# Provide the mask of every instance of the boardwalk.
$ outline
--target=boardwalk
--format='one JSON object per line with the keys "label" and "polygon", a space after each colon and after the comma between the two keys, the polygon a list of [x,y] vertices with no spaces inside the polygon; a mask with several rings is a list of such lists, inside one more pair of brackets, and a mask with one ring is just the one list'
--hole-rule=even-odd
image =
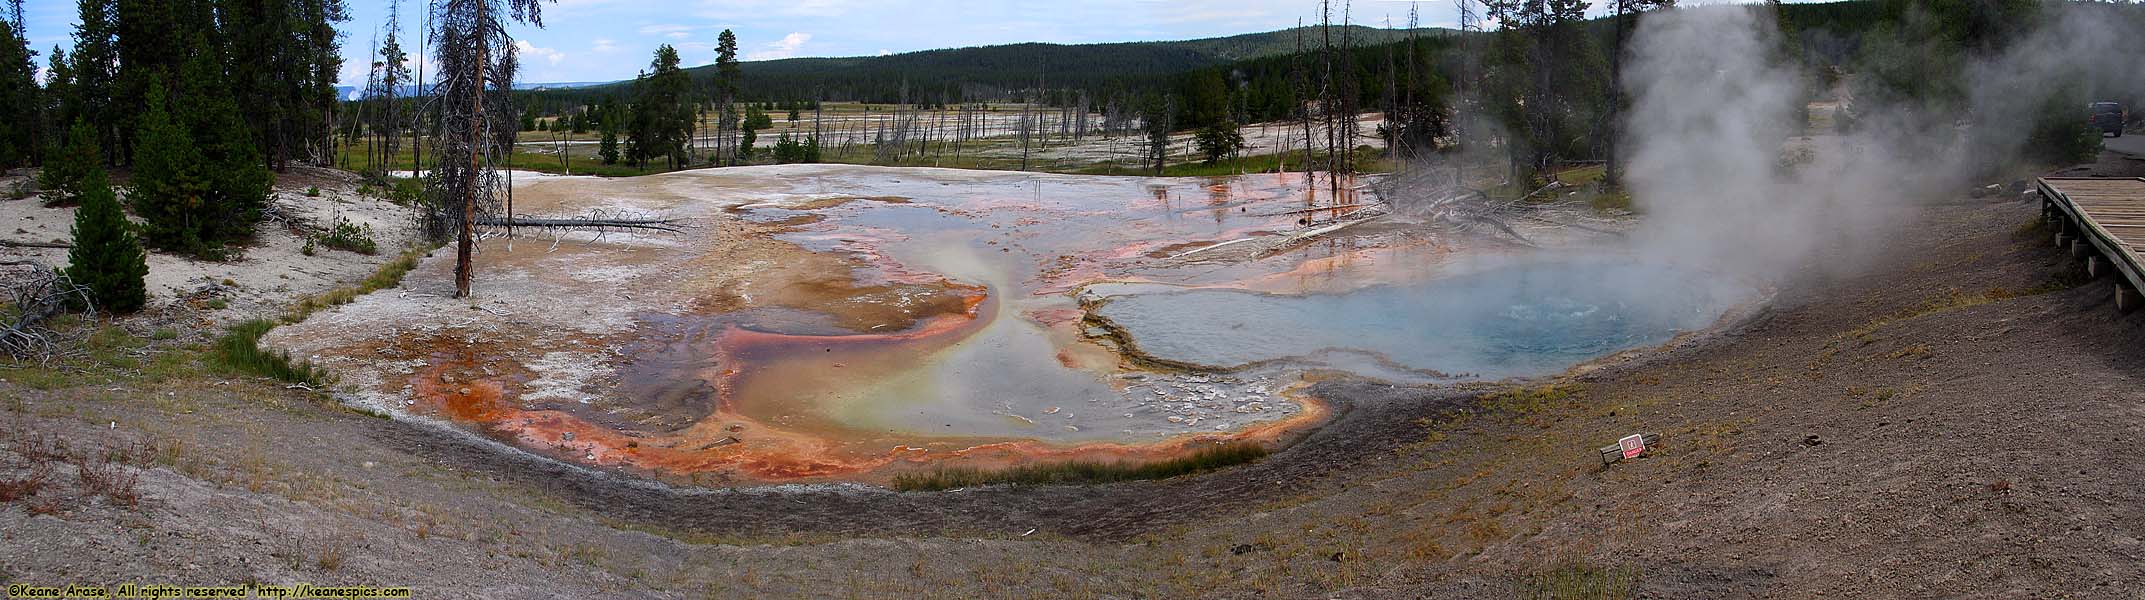
{"label": "boardwalk", "polygon": [[2123,275],[2124,281],[2118,283],[2117,310],[2132,310],[2141,304],[2138,289],[2145,286],[2145,260],[2141,260],[2139,249],[2145,247],[2145,178],[2051,178],[2038,179],[2046,216],[2060,221],[2055,243],[2088,260],[2089,272],[2096,277],[2111,267]]}

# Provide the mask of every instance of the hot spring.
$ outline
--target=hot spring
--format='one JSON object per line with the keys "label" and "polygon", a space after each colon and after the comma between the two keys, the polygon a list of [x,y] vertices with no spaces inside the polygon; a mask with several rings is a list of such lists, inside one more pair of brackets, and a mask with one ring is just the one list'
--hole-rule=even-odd
{"label": "hot spring", "polygon": [[1112,177],[834,165],[787,165],[695,171],[626,179],[529,179],[517,192],[519,206],[554,214],[637,209],[689,219],[707,230],[679,236],[612,234],[586,241],[498,240],[478,256],[484,310],[447,299],[453,261],[429,259],[404,282],[412,294],[374,294],[270,334],[263,343],[337,370],[360,403],[455,426],[561,460],[724,484],[782,481],[882,480],[896,473],[951,464],[986,467],[1060,460],[1158,460],[1223,441],[1274,442],[1314,427],[1331,413],[1306,374],[1337,370],[1397,383],[1469,381],[1552,374],[1579,363],[1707,327],[1758,293],[1744,283],[1705,271],[1604,255],[1598,234],[1554,227],[1528,231],[1534,250],[1395,218],[1371,217],[1339,234],[1310,238],[1305,220],[1357,219],[1352,198],[1325,198],[1300,172],[1209,178]]}
{"label": "hot spring", "polygon": [[1215,288],[1124,295],[1105,299],[1092,313],[1143,358],[1158,363],[1201,370],[1232,371],[1271,364],[1336,369],[1369,376],[1410,382],[1508,378],[1551,374],[1587,360],[1626,349],[1665,342],[1678,333],[1709,327],[1731,308],[1756,298],[1756,289],[1729,278],[1672,266],[1591,260],[1578,262],[1533,261],[1406,284],[1373,286],[1340,293],[1287,295]]}

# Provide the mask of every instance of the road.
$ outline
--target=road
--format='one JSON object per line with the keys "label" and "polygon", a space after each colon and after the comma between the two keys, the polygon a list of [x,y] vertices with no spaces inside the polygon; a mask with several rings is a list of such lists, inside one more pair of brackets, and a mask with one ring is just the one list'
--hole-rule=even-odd
{"label": "road", "polygon": [[2145,158],[2145,134],[2128,134],[2123,137],[2117,138],[2104,138],[2103,142],[2106,149],[2124,153],[2136,157]]}

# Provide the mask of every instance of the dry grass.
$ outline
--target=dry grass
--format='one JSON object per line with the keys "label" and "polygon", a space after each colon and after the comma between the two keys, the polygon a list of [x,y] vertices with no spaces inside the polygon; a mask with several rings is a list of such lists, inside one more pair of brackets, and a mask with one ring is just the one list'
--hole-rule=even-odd
{"label": "dry grass", "polygon": [[1185,456],[1149,463],[1074,461],[1019,466],[1001,470],[987,470],[959,467],[941,467],[927,472],[899,474],[893,478],[892,487],[904,491],[934,491],[995,484],[1038,485],[1100,483],[1118,481],[1171,478],[1255,461],[1271,453],[1264,446],[1253,443],[1228,443],[1197,450]]}

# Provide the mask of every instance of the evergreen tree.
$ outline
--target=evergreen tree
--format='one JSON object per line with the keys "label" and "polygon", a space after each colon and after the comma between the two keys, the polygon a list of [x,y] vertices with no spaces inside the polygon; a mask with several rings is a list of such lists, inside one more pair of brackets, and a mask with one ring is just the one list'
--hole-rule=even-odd
{"label": "evergreen tree", "polygon": [[756,139],[756,132],[752,129],[748,127],[743,127],[740,132],[739,145],[737,153],[739,161],[749,161],[753,156]]}
{"label": "evergreen tree", "polygon": [[279,170],[290,160],[311,158],[318,162],[328,159],[326,118],[340,105],[334,88],[342,63],[335,24],[349,19],[342,0],[222,0],[214,2],[219,29],[208,47],[228,51],[229,74],[225,80],[238,102],[249,109],[243,116],[256,140],[257,153]]}
{"label": "evergreen tree", "polygon": [[812,136],[808,136],[804,144],[802,155],[802,162],[809,163],[817,163],[821,162],[821,151],[820,144],[816,135]]}
{"label": "evergreen tree", "polygon": [[5,123],[0,128],[0,167],[20,166],[34,162],[41,149],[39,134],[44,128],[43,117],[44,107],[43,92],[36,81],[35,52],[30,50],[26,39],[22,38],[22,23],[8,21],[0,24],[0,123]]}
{"label": "evergreen tree", "polygon": [[772,149],[772,156],[778,164],[786,164],[800,162],[802,158],[802,145],[791,137],[788,132],[782,132]]}
{"label": "evergreen tree", "polygon": [[253,131],[249,127],[225,83],[221,63],[206,44],[197,40],[196,51],[186,63],[173,114],[188,117],[186,127],[196,147],[206,163],[210,194],[204,208],[209,219],[199,230],[203,241],[213,246],[250,237],[267,201],[273,179],[263,159]]}
{"label": "evergreen tree", "polygon": [[[92,151],[81,155],[70,155],[66,159],[83,161],[75,166],[86,174],[81,184],[81,207],[77,210],[72,231],[73,243],[65,273],[75,283],[89,287],[89,295],[98,308],[115,313],[125,313],[140,309],[146,302],[145,276],[148,271],[144,251],[111,188],[97,152]],[[87,127],[78,123],[73,129],[86,139],[90,134]]]}
{"label": "evergreen tree", "polygon": [[71,111],[68,102],[77,95],[73,90],[76,85],[71,60],[61,47],[55,45],[49,54],[45,75],[44,98],[47,124],[52,131],[47,139],[52,141],[43,151],[50,151],[53,144],[64,144],[65,129],[84,117]]}
{"label": "evergreen tree", "polygon": [[60,147],[55,154],[48,156],[38,178],[39,186],[46,190],[48,206],[72,205],[81,202],[85,187],[92,175],[103,177],[103,157],[96,145],[93,131],[85,121],[77,120],[69,129],[65,145]]}
{"label": "evergreen tree", "polygon": [[598,153],[602,163],[607,165],[616,164],[620,158],[620,153],[616,131],[613,126],[606,125],[603,129]]}
{"label": "evergreen tree", "polygon": [[1210,124],[1200,129],[1194,140],[1196,149],[1203,155],[1205,164],[1213,164],[1224,158],[1235,154],[1245,146],[1245,142],[1236,124],[1225,120]]}
{"label": "evergreen tree", "polygon": [[135,140],[133,191],[128,196],[136,214],[144,219],[142,230],[147,245],[155,248],[200,254],[207,250],[200,231],[210,218],[206,209],[211,192],[204,158],[186,129],[168,114],[161,80],[152,79],[147,85],[145,110],[138,116],[139,130],[132,136]]}
{"label": "evergreen tree", "polygon": [[115,81],[118,74],[116,28],[112,0],[79,0],[79,21],[73,34],[75,48],[64,60],[64,71],[60,57],[56,51],[52,70],[56,77],[64,73],[65,88],[57,90],[58,123],[71,123],[82,119],[90,124],[107,164],[117,162],[121,145],[119,117],[112,108],[118,92]]}
{"label": "evergreen tree", "polygon": [[727,159],[735,154],[726,154],[725,140],[721,139],[736,127],[739,117],[733,105],[742,81],[741,69],[737,57],[737,41],[733,32],[727,29],[718,34],[716,79],[715,81],[718,116],[717,131],[719,136],[717,156]]}
{"label": "evergreen tree", "polygon": [[[163,82],[167,100],[176,94],[172,79],[195,49],[195,40],[213,40],[218,36],[211,4],[207,2],[170,0],[81,0],[83,24],[77,35],[101,33],[89,30],[91,12],[108,7],[107,31],[112,50],[109,63],[113,70],[113,85],[109,97],[110,114],[92,118],[92,122],[105,121],[100,126],[120,132],[115,154],[123,154],[136,143],[133,136],[148,129],[139,122],[148,108],[148,90],[152,82]],[[76,53],[78,59],[92,58],[88,49],[78,45]],[[85,98],[94,99],[94,91],[86,86],[79,91]],[[88,70],[78,66],[77,77],[90,78]]]}
{"label": "evergreen tree", "polygon": [[695,103],[690,96],[691,79],[680,67],[680,57],[672,46],[665,44],[657,48],[649,70],[637,77],[633,85],[634,95],[632,126],[628,131],[632,159],[637,164],[644,164],[649,159],[665,157],[673,169],[683,166],[689,158],[687,146],[693,128]]}

